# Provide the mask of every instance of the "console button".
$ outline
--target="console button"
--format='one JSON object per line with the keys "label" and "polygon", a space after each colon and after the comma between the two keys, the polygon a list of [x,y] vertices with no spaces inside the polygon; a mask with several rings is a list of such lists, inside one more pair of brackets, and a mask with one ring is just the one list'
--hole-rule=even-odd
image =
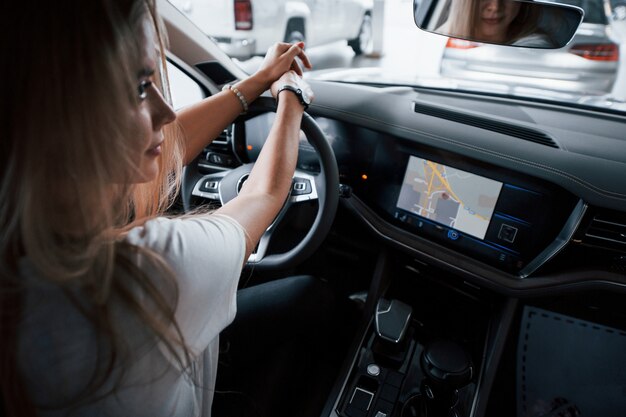
{"label": "console button", "polygon": [[484,240],[492,243],[499,247],[503,247],[511,251],[521,253],[526,252],[532,248],[532,241],[533,233],[531,229],[532,225],[521,220],[512,218],[505,214],[499,213],[495,213],[493,217],[492,222],[487,232]]}
{"label": "console button", "polygon": [[371,376],[376,376],[380,375],[381,370],[379,366],[375,364],[369,364],[367,367],[367,373]]}
{"label": "console button", "polygon": [[371,406],[372,401],[375,394],[359,387],[356,387],[350,400],[349,405],[350,405],[356,408],[364,411],[368,411]]}
{"label": "console button", "polygon": [[503,223],[500,228],[498,235],[498,239],[503,240],[507,242],[512,243],[514,242],[518,232],[518,228],[515,227],[505,223]]}

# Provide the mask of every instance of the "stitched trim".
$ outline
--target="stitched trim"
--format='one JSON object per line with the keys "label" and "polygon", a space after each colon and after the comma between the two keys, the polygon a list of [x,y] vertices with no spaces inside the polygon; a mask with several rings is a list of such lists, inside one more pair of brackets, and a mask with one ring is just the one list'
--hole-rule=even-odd
{"label": "stitched trim", "polygon": [[547,319],[552,319],[559,322],[603,332],[610,334],[616,334],[623,337],[626,337],[626,332],[616,329],[609,328],[589,322],[567,317],[562,317],[555,314],[550,314],[546,312],[541,312],[533,310],[529,310],[526,314],[528,319],[524,333],[523,353],[522,357],[521,376],[521,388],[522,408],[526,414],[528,410],[527,399],[526,372],[526,354],[528,347],[529,333],[533,316],[540,316]]}

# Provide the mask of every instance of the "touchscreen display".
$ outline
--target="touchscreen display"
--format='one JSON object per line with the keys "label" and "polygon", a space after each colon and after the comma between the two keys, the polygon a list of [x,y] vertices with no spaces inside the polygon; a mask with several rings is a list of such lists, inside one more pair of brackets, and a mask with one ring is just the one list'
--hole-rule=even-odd
{"label": "touchscreen display", "polygon": [[502,187],[503,183],[414,156],[410,156],[397,204],[399,208],[473,236],[480,239],[484,239]]}

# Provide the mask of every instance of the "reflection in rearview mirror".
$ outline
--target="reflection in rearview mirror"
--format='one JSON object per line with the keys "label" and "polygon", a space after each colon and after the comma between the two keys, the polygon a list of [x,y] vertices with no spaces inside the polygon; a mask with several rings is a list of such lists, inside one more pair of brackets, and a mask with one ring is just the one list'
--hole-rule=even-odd
{"label": "reflection in rearview mirror", "polygon": [[534,48],[550,49],[563,47],[571,40],[583,18],[584,10],[573,6],[527,0],[414,0],[414,16],[416,25],[421,29],[446,36],[478,42]]}

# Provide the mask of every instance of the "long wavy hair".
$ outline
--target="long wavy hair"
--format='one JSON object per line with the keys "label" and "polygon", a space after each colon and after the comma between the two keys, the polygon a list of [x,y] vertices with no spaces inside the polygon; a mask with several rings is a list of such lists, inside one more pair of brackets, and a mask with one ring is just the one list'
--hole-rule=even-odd
{"label": "long wavy hair", "polygon": [[[443,25],[436,30],[445,32],[447,36],[462,38],[466,38],[472,40],[480,41],[477,37],[477,23],[480,17],[480,0],[450,0],[450,6],[447,19]],[[506,35],[507,43],[511,44],[520,39],[537,32],[537,28],[536,24],[539,20],[540,14],[540,7],[533,7],[532,2],[520,2],[520,8],[517,15],[508,28]],[[515,1],[513,0],[503,0],[506,1]]]}
{"label": "long wavy hair", "polygon": [[[68,293],[79,294],[80,304],[92,307],[81,311],[110,346],[107,356],[97,359],[107,365],[91,377],[91,382],[74,404],[96,394],[112,374],[113,366],[129,367],[132,357],[122,354],[124,342],[111,317],[112,300],[121,303],[141,320],[157,341],[162,342],[184,370],[191,359],[175,319],[177,289],[173,273],[159,255],[123,242],[120,238],[130,227],[166,212],[178,190],[183,151],[176,124],[166,126],[158,179],[138,186],[131,183],[137,169],[131,158],[136,148],[131,112],[138,104],[137,71],[141,66],[140,28],[145,19],[151,19],[156,29],[162,60],[156,79],[165,97],[169,98],[164,49],[165,35],[152,0],[67,0],[62,2],[4,2],[0,9],[3,33],[0,37],[0,48],[4,61],[0,68],[0,130],[0,380],[6,415],[34,416],[36,412],[21,381],[17,365],[17,335],[25,289],[21,280],[18,265],[20,259],[27,258],[41,277],[55,284]],[[157,284],[133,261],[139,255],[145,262],[144,266],[162,271],[167,285]]]}

